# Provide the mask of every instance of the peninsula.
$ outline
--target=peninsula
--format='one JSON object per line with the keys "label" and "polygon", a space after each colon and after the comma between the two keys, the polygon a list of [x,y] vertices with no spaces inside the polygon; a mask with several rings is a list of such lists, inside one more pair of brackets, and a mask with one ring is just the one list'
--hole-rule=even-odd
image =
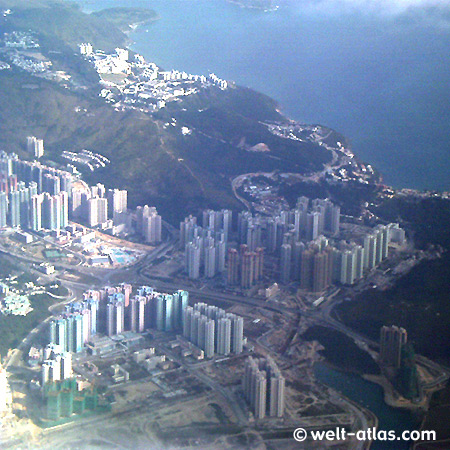
{"label": "peninsula", "polygon": [[146,8],[118,7],[114,7],[92,12],[92,15],[107,21],[111,23],[125,33],[133,30],[140,26],[151,23],[159,18],[158,14],[154,10]]}

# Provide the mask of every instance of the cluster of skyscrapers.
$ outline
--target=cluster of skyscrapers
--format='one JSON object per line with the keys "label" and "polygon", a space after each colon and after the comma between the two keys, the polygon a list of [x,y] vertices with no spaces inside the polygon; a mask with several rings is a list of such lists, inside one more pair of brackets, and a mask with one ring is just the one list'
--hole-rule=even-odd
{"label": "cluster of skyscrapers", "polygon": [[127,331],[141,333],[150,327],[160,331],[171,332],[183,329],[184,310],[188,307],[189,295],[187,291],[180,290],[172,294],[160,293],[151,287],[145,286],[139,287],[134,295],[131,285],[124,283],[115,287],[108,287],[98,290],[90,290],[84,293],[84,300],[79,302],[72,302],[66,306],[66,311],[50,322],[50,344],[56,345],[64,352],[80,353],[86,344],[99,332],[111,337]]}
{"label": "cluster of skyscrapers", "polygon": [[50,323],[50,344],[56,345],[64,352],[69,352],[78,353],[82,351],[85,345],[97,332],[99,309],[99,302],[98,298],[93,297],[89,297],[80,302],[72,302],[66,306],[66,311],[59,316],[53,319]]}
{"label": "cluster of skyscrapers", "polygon": [[185,269],[190,279],[198,279],[201,273],[207,278],[213,278],[216,274],[224,272],[228,237],[232,229],[232,212],[228,210],[215,211],[211,210],[207,210],[203,212],[203,227],[197,225],[197,219],[191,216],[187,217],[180,225],[180,230],[181,244],[185,250]]}
{"label": "cluster of skyscrapers", "polygon": [[232,231],[232,211],[225,209],[218,211],[209,209],[202,212],[202,222],[203,228],[208,228],[217,232],[222,231],[225,235],[225,241],[228,241],[228,238]]}
{"label": "cluster of skyscrapers", "polygon": [[6,154],[3,150],[0,154],[0,226],[19,227],[36,231],[43,229],[56,230],[64,229],[68,225],[69,211],[69,198],[72,186],[73,178],[70,173],[45,166],[37,162],[21,161],[16,154]]}
{"label": "cluster of skyscrapers", "polygon": [[44,360],[41,371],[41,385],[44,386],[50,382],[55,382],[71,378],[73,377],[72,364],[72,353],[62,350],[61,346],[54,344],[49,344],[44,350]]}
{"label": "cluster of skyscrapers", "polygon": [[81,219],[87,222],[89,226],[94,226],[101,225],[107,222],[109,218],[114,218],[118,220],[121,213],[127,212],[127,191],[115,189],[106,191],[105,185],[99,183],[94,186],[89,187],[84,185],[84,183],[79,183],[79,185],[72,190],[71,215],[74,219]]}
{"label": "cluster of skyscrapers", "polygon": [[359,242],[336,240],[340,225],[340,208],[327,199],[316,199],[312,201],[305,197],[299,197],[295,209],[281,212],[277,217],[254,216],[246,211],[238,215],[238,240],[241,244],[241,251],[229,248],[228,253],[227,273],[229,285],[241,285],[242,289],[250,287],[262,279],[263,255],[263,246],[269,253],[279,256],[279,278],[282,283],[287,284],[292,281],[298,282],[303,289],[319,293],[333,283],[351,285],[363,277],[364,271],[372,269],[381,263],[388,255],[389,242],[393,241],[403,243],[405,236],[404,231],[397,224],[379,225],[361,238]]}
{"label": "cluster of skyscrapers", "polygon": [[306,244],[302,242],[297,242],[292,245],[287,243],[282,245],[281,249],[280,270],[280,278],[283,283],[287,283],[291,280],[298,281],[302,288],[315,292],[319,292],[335,282],[339,282],[343,284],[352,284],[363,276],[363,248],[358,245],[341,242],[337,248],[331,245],[328,239],[321,235],[319,238]]}
{"label": "cluster of skyscrapers", "polygon": [[50,348],[66,352],[79,353],[98,331],[110,337],[129,331],[141,333],[150,328],[166,332],[182,331],[185,338],[205,352],[205,356],[210,358],[216,354],[225,355],[242,353],[244,344],[243,327],[243,318],[215,306],[199,303],[193,307],[189,306],[189,292],[181,290],[171,294],[157,292],[153,287],[141,286],[134,294],[131,285],[123,283],[119,286],[87,291],[84,295],[84,300],[80,302],[72,302],[66,306],[66,312],[50,321]]}
{"label": "cluster of skyscrapers", "polygon": [[130,297],[129,302],[126,301],[124,293],[115,293],[108,296],[106,320],[107,326],[106,335],[111,336],[120,333],[125,330],[140,333],[149,328],[153,328],[159,331],[171,332],[182,329],[183,311],[188,305],[189,295],[187,291],[180,290],[172,294],[160,293],[155,290],[152,287],[144,286],[138,289],[136,295]]}
{"label": "cluster of skyscrapers", "polygon": [[258,247],[265,247],[269,253],[276,252],[284,242],[284,235],[289,232],[293,234],[296,241],[301,240],[310,241],[315,239],[320,235],[326,233],[333,235],[339,233],[340,217],[340,207],[335,205],[329,199],[316,199],[311,202],[307,197],[300,197],[297,202],[296,206],[293,210],[283,211],[278,215],[273,217],[267,217],[258,215],[254,216],[248,211],[241,212],[238,216],[238,237],[240,243],[248,245],[250,251],[254,251]]}
{"label": "cluster of skyscrapers", "polygon": [[99,183],[92,187],[83,186],[80,182],[80,186],[72,191],[71,213],[74,218],[79,218],[85,221],[92,227],[97,226],[106,227],[111,220],[114,227],[131,229],[134,226],[135,231],[149,244],[156,244],[161,241],[162,229],[162,219],[155,207],[143,206],[138,206],[134,215],[128,212],[128,194],[127,190],[113,189],[106,190],[105,186]]}
{"label": "cluster of skyscrapers", "polygon": [[143,206],[138,206],[134,214],[128,211],[128,194],[127,190],[113,189],[106,190],[104,185],[99,183],[92,187],[83,186],[80,182],[80,186],[72,191],[71,213],[74,218],[79,218],[88,223],[90,227],[99,226],[106,229],[112,226],[116,229],[124,230],[128,230],[134,229],[136,233],[142,237],[144,241],[150,244],[156,244],[161,242],[162,230],[162,219],[155,207]]}
{"label": "cluster of skyscrapers", "polygon": [[[162,220],[156,209],[147,205],[138,207],[135,214],[129,213],[127,207],[128,194],[126,190],[114,189],[107,189],[100,183],[90,187],[83,182],[78,180],[69,172],[52,168],[35,161],[21,161],[16,154],[0,151],[0,227],[8,226],[37,231],[45,229],[55,231],[64,229],[68,224],[69,218],[83,221],[92,227],[99,226],[106,229],[112,227],[135,230],[147,243],[156,244],[161,241],[162,227]],[[43,150],[43,141],[30,136],[27,140],[27,148],[32,153],[40,154]]]}
{"label": "cluster of skyscrapers", "polygon": [[364,271],[373,269],[388,257],[389,245],[391,238],[391,231],[400,230],[397,224],[380,225],[364,236],[359,244],[342,240],[333,242],[321,235],[315,240],[305,243],[301,241],[293,241],[292,235],[286,234],[285,241],[281,247],[280,258],[280,279],[284,284],[292,280],[299,281],[302,288],[315,292],[320,292],[331,284],[336,283],[351,285],[363,277]]}
{"label": "cluster of skyscrapers", "polygon": [[243,385],[244,394],[246,399],[253,411],[255,418],[261,419],[267,416],[274,417],[282,417],[284,413],[285,401],[285,380],[275,362],[270,357],[257,359],[250,356],[246,361],[244,374]]}
{"label": "cluster of skyscrapers", "polygon": [[[8,154],[2,150],[0,153],[0,172],[4,178],[15,177],[17,181],[21,181],[28,183],[34,181],[37,185],[38,193],[44,192],[48,192],[52,195],[59,193],[60,191],[64,191],[70,194],[74,179],[72,174],[66,171],[61,170],[46,166],[36,161],[26,161],[20,160],[17,154],[13,153]],[[6,190],[2,188],[3,192]]]}
{"label": "cluster of skyscrapers", "polygon": [[204,303],[196,303],[193,308],[189,306],[184,310],[183,327],[183,336],[189,341],[203,350],[207,358],[213,357],[215,353],[221,355],[238,354],[242,353],[244,340],[243,331],[243,318],[237,315],[230,313],[216,306],[208,305]]}
{"label": "cluster of skyscrapers", "polygon": [[227,281],[229,286],[234,286],[239,285],[244,289],[250,288],[262,280],[263,276],[264,260],[264,249],[260,247],[256,248],[255,251],[250,251],[248,245],[242,244],[239,251],[233,248],[229,249],[228,254]]}
{"label": "cluster of skyscrapers", "polygon": [[182,330],[183,312],[188,306],[189,295],[187,291],[180,290],[172,294],[161,294],[155,291],[153,288],[144,286],[138,289],[137,295],[130,299],[130,330],[134,332],[142,332],[148,328],[154,328],[160,331],[173,331]]}

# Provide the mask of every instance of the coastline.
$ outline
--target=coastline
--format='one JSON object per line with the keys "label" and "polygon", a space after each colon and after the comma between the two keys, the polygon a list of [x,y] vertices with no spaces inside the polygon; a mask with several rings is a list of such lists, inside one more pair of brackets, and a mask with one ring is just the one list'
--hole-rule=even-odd
{"label": "coastline", "polygon": [[365,374],[361,377],[368,381],[378,385],[383,389],[384,402],[388,405],[394,408],[404,409],[409,410],[414,412],[423,410],[428,408],[428,397],[425,395],[419,403],[414,403],[410,400],[403,397],[398,394],[391,383],[385,376],[381,375],[373,375]]}
{"label": "coastline", "polygon": [[155,17],[147,20],[129,23],[127,29],[120,30],[122,31],[128,36],[130,35],[129,34],[136,31],[141,27],[145,25],[150,25],[155,22],[161,19],[161,17],[158,13]]}
{"label": "coastline", "polygon": [[322,363],[339,372],[346,373],[346,374],[358,376],[367,381],[380,386],[383,390],[383,400],[386,405],[393,408],[407,410],[414,412],[417,411],[427,409],[428,405],[428,397],[425,395],[420,403],[415,403],[403,397],[399,397],[393,386],[384,375],[379,375],[367,374],[354,370],[343,368],[324,359]]}
{"label": "coastline", "polygon": [[[380,420],[376,414],[368,407],[366,407],[352,399],[342,392],[334,387],[320,380],[315,375],[316,383],[326,389],[332,395],[336,395],[353,410],[362,422],[364,421],[361,416],[365,417],[367,429],[378,428]],[[325,359],[320,359],[313,364],[321,363],[340,372],[361,376],[360,374],[340,368],[329,362]],[[365,449],[370,449],[373,441],[369,440],[366,443]]]}
{"label": "coastline", "polygon": [[[128,36],[131,33],[135,31],[139,28],[145,25],[150,25],[155,22],[161,19],[161,15],[156,11],[152,10],[154,12],[154,16],[146,19],[145,20],[131,21],[124,26],[116,25],[118,29]],[[120,10],[123,6],[116,6],[109,8],[91,9],[87,7],[82,3],[76,3],[80,6],[80,10],[86,14],[90,15],[105,9],[111,9]]]}
{"label": "coastline", "polygon": [[[334,113],[326,113],[322,114],[318,107],[314,106],[314,109],[318,111],[314,118],[308,117],[314,115],[306,109],[303,116],[302,106],[292,106],[294,102],[286,102],[280,89],[271,87],[265,79],[266,74],[260,74],[255,70],[255,76],[260,76],[262,81],[253,83],[246,78],[243,84],[251,87],[261,92],[263,92],[280,101],[284,110],[289,111],[289,117],[295,117],[298,121],[312,123],[317,122],[325,124],[345,134],[352,142],[353,148],[362,160],[367,161],[376,166],[382,172],[387,184],[392,185],[396,188],[411,187],[420,190],[433,190],[437,189],[440,191],[446,190],[446,185],[434,187],[432,183],[424,182],[421,177],[420,182],[415,182],[403,181],[410,176],[401,174],[400,178],[396,173],[393,174],[390,169],[386,171],[384,164],[385,159],[374,154],[362,147],[361,142],[368,139],[370,145],[372,141],[379,141],[379,137],[372,137],[370,129],[366,132],[370,137],[362,136],[361,132],[355,132],[344,124],[344,120],[334,119]],[[291,5],[287,5],[286,2],[274,1],[274,3],[281,4],[277,14],[269,14],[265,15],[256,13],[257,10],[263,11],[263,8],[256,8],[248,5],[248,3],[253,3],[243,0],[227,0],[221,5],[225,4],[225,8],[219,9],[231,17],[241,16],[250,23],[249,27],[255,24],[260,24],[264,31],[269,24],[275,24],[278,28],[278,22],[282,21],[287,16],[291,9]],[[164,47],[166,53],[160,52],[151,53],[157,56],[163,55],[167,68],[170,62],[175,59],[175,67],[182,67],[181,63],[184,59],[180,57],[172,57],[173,46],[170,44]],[[292,97],[297,96],[299,97],[298,105],[303,105],[304,101],[301,101],[300,92],[304,87],[300,87],[300,83],[292,82]],[[303,69],[298,71],[299,74],[305,73],[301,77],[300,74],[297,78],[303,78],[307,81],[309,79],[309,72]],[[283,58],[282,49],[274,45],[273,54],[280,54],[280,58]],[[224,73],[220,71],[221,63],[213,65],[215,73],[221,73],[226,77]],[[193,46],[197,45],[197,40],[189,38],[189,42],[193,42]],[[167,26],[158,24],[158,29],[165,30]],[[239,83],[241,81],[235,76],[228,77],[235,80]],[[239,29],[242,27],[240,17],[237,17],[239,25]],[[403,169],[405,173],[411,174],[412,170]],[[242,14],[234,5],[242,8]],[[384,151],[384,147],[380,145],[380,152]],[[192,10],[197,13],[197,7],[193,7]],[[139,48],[145,48],[145,44],[141,44]],[[292,72],[286,71],[290,78]],[[205,16],[210,13],[206,8]],[[300,19],[295,19],[294,24],[300,21]],[[190,5],[194,2],[186,2],[186,5]],[[221,25],[221,21],[217,21],[219,28]],[[250,11],[245,15],[245,9]],[[154,49],[154,43],[149,46]],[[254,48],[249,45],[250,51]],[[309,26],[309,21],[304,25]],[[290,92],[288,88],[284,92]],[[391,155],[396,154],[391,151]],[[254,13],[249,12],[253,9]],[[360,126],[359,130],[364,129]],[[229,6],[234,4],[233,8]],[[160,10],[164,13],[164,9]],[[391,166],[389,163],[385,165]],[[339,94],[338,98],[341,98]]]}

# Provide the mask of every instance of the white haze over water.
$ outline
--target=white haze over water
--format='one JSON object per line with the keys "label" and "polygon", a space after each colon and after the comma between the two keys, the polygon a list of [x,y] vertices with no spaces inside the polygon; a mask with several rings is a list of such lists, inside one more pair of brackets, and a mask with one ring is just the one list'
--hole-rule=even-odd
{"label": "white haze over water", "polygon": [[357,9],[369,12],[404,13],[404,12],[419,8],[423,9],[432,8],[440,8],[449,11],[450,9],[450,4],[449,0],[308,0],[304,1],[300,0],[291,0],[292,4],[298,3],[302,8],[306,4],[312,7],[322,8],[331,7],[335,11],[349,9]]}
{"label": "white haze over water", "polygon": [[398,16],[403,16],[414,21],[421,20],[439,26],[450,27],[450,0],[280,0],[280,4],[287,3],[292,7],[297,7],[302,14],[309,13],[318,13],[326,15],[339,15],[351,13],[361,13],[365,15]]}

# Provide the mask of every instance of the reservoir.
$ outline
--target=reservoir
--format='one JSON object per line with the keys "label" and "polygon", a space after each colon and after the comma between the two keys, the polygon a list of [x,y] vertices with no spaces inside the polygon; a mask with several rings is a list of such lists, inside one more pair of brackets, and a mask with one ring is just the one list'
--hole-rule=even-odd
{"label": "reservoir", "polygon": [[[315,365],[315,376],[321,382],[340,392],[352,400],[373,412],[378,418],[379,422],[378,429],[387,431],[391,430],[395,430],[398,437],[405,429],[410,431],[418,429],[419,424],[418,419],[409,411],[391,407],[385,404],[383,397],[383,391],[381,387],[364,379],[357,375],[339,371],[334,369],[325,363],[319,363]],[[409,443],[400,441],[391,442],[385,441],[374,441],[370,449],[377,450],[409,450]]]}

